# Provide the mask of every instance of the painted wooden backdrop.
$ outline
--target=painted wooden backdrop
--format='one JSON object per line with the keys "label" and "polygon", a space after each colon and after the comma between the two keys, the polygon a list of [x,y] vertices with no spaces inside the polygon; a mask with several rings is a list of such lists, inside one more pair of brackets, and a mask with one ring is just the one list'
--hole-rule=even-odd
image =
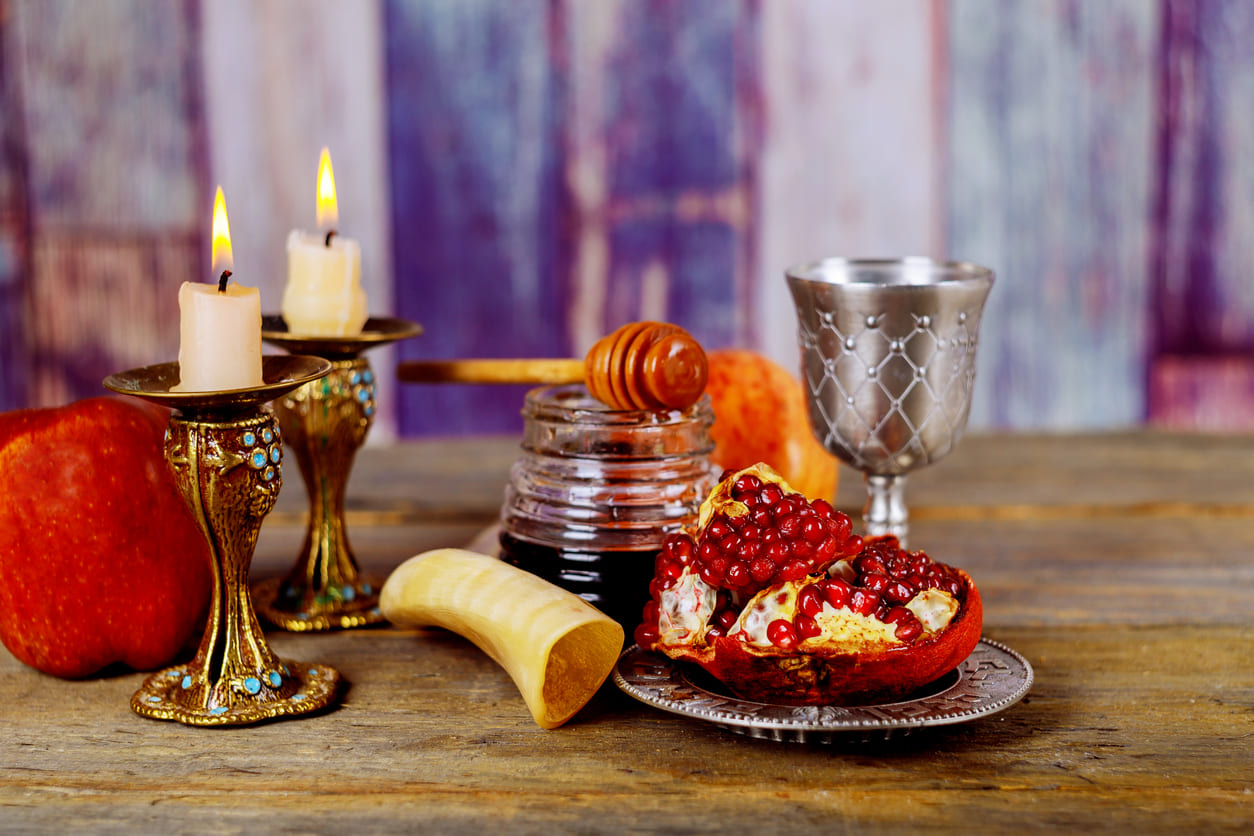
{"label": "painted wooden backdrop", "polygon": [[994,428],[1106,428],[1141,423],[1231,429],[1254,428],[1254,83],[1254,4],[1244,0],[789,0],[176,0],[0,0],[0,408],[60,403],[98,393],[105,373],[172,358],[177,348],[176,289],[183,279],[209,278],[207,244],[212,187],[225,187],[239,279],[260,286],[265,309],[278,310],[287,229],[312,226],[317,149],[331,147],[341,200],[341,230],[361,240],[371,311],[420,321],[426,334],[372,357],[385,383],[375,437],[517,430],[521,388],[398,386],[388,371],[403,357],[581,355],[598,336],[633,318],[663,318],[688,326],[707,346],[746,345],[795,367],[795,319],[781,273],[788,264],[827,255],[929,255],[983,262],[999,274],[984,320],[973,425]]}

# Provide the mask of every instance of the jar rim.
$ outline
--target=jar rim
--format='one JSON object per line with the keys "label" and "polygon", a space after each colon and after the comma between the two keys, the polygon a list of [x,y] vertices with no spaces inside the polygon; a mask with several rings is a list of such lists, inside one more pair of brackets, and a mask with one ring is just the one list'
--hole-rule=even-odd
{"label": "jar rim", "polygon": [[696,420],[703,421],[712,417],[712,408],[709,396],[704,393],[694,405],[682,410],[674,409],[629,411],[615,410],[592,396],[584,383],[550,385],[533,388],[526,393],[522,415],[528,420],[557,422],[568,425],[585,425],[601,427],[661,427],[685,423]]}

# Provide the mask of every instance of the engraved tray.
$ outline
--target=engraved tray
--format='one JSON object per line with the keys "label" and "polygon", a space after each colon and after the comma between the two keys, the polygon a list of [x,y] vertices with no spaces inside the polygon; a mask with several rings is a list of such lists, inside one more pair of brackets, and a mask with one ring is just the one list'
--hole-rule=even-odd
{"label": "engraved tray", "polygon": [[1033,669],[1021,655],[999,643],[982,638],[972,653],[957,668],[904,700],[887,704],[852,706],[792,706],[746,701],[732,695],[724,686],[696,665],[675,661],[632,645],[620,657],[613,671],[613,680],[626,694],[664,711],[712,723],[727,730],[752,737],[787,742],[815,743],[870,742],[905,736],[918,729],[959,723],[986,717],[1010,707],[1025,696],[1033,683]]}

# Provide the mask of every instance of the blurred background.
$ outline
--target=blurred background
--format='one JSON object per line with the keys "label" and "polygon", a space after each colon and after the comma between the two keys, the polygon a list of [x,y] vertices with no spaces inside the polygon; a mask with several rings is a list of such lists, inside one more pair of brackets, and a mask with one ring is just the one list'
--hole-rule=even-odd
{"label": "blurred background", "polygon": [[980,262],[999,276],[983,318],[973,429],[1076,430],[1136,426],[1246,430],[1254,424],[1254,4],[1246,0],[169,0],[0,0],[0,409],[59,404],[104,392],[99,381],[112,371],[175,359],[178,341],[177,288],[185,280],[210,280],[209,239],[213,187],[225,188],[239,282],[260,287],[264,311],[279,311],[289,229],[313,229],[318,149],[331,148],[344,234],[360,240],[371,312],[421,322],[424,335],[370,356],[382,379],[380,419],[371,438],[517,431],[522,389],[396,385],[394,363],[407,358],[581,356],[597,337],[632,319],[667,319],[689,328],[707,347],[750,346],[796,370],[795,318],[782,275],[787,265],[820,257],[926,255]]}

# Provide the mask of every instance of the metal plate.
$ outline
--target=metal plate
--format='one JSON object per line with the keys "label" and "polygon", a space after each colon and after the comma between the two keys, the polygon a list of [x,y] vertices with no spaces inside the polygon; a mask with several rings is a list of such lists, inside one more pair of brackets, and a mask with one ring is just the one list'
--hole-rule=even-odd
{"label": "metal plate", "polygon": [[727,730],[752,737],[788,742],[829,743],[849,741],[874,741],[904,736],[917,729],[965,722],[993,715],[1015,704],[1027,694],[1035,678],[1030,664],[1011,648],[983,638],[970,656],[954,670],[903,701],[885,704],[856,706],[792,706],[745,701],[735,696],[698,666],[673,660],[633,645],[621,655],[612,674],[615,682],[626,694],[664,711],[712,723]]}

